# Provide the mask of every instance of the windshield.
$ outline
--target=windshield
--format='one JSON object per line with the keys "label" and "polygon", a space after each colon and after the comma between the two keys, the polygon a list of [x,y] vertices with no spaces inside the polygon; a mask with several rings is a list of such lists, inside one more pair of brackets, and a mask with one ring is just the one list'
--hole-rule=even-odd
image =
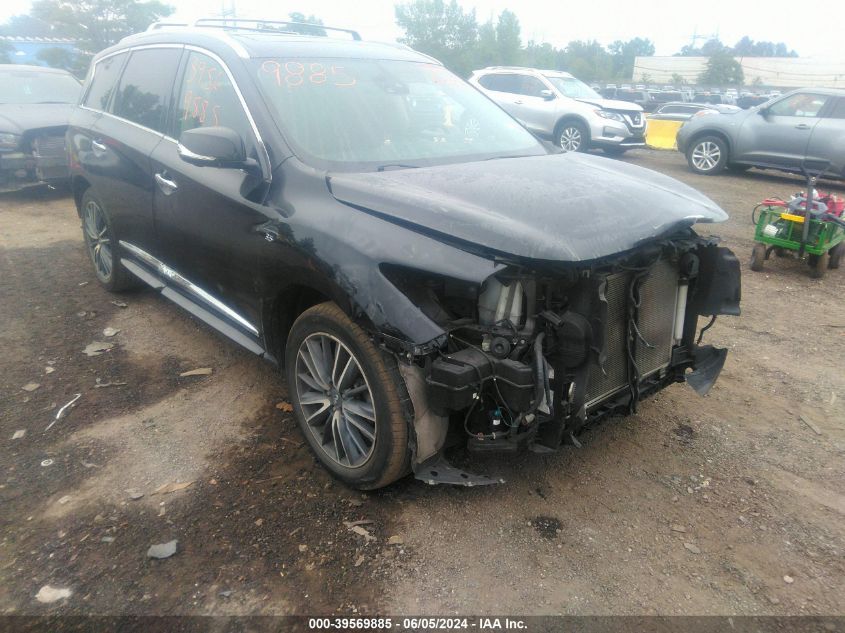
{"label": "windshield", "polygon": [[602,97],[587,85],[575,78],[570,77],[552,76],[545,76],[558,91],[567,97],[578,99],[601,99]]}
{"label": "windshield", "polygon": [[52,72],[43,72],[28,70],[1,70],[0,75],[0,85],[4,86],[0,94],[0,102],[12,104],[64,103],[77,103],[81,88],[81,84],[70,75]]}
{"label": "windshield", "polygon": [[538,141],[506,113],[475,89],[439,65],[404,61],[352,59],[272,59],[254,60],[254,69],[261,89],[287,139],[307,162],[315,162],[328,169],[357,170],[415,167],[504,156],[545,154]]}

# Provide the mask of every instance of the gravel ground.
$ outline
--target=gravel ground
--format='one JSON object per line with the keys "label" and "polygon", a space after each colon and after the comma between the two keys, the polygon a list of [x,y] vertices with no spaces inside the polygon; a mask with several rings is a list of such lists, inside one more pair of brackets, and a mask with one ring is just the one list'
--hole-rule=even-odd
{"label": "gravel ground", "polygon": [[[845,274],[834,270],[823,280],[810,280],[806,266],[789,259],[772,260],[762,274],[746,269],[752,245],[751,208],[768,195],[786,196],[802,187],[797,178],[760,172],[714,177],[693,176],[676,152],[634,151],[624,160],[667,173],[704,191],[732,215],[729,222],[701,229],[720,236],[743,260],[743,316],[720,319],[706,337],[731,351],[717,387],[703,400],[685,385],[675,385],[643,404],[636,416],[608,421],[584,434],[581,449],[566,446],[553,456],[476,457],[475,470],[493,471],[508,480],[503,486],[472,489],[428,487],[409,478],[376,493],[361,494],[336,483],[313,461],[289,413],[275,406],[287,398],[281,375],[149,291],[113,296],[98,287],[86,256],[71,198],[60,193],[36,190],[0,196],[0,512],[0,614],[534,614],[845,614],[845,408],[845,306]],[[148,547],[177,540],[176,554],[164,560],[147,557]],[[70,596],[45,604],[35,598],[44,585],[70,590]],[[96,357],[82,353],[95,340],[114,345]],[[48,431],[56,412],[77,393],[82,396]],[[211,374],[183,377],[181,372],[207,366]]]}

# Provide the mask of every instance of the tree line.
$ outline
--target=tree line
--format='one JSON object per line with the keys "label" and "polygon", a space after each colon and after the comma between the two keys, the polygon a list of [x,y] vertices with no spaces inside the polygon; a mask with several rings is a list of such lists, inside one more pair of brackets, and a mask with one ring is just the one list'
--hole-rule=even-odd
{"label": "tree line", "polygon": [[[443,62],[449,68],[465,78],[474,69],[492,65],[518,65],[568,71],[583,81],[632,80],[635,57],[654,55],[655,47],[651,39],[638,37],[625,41],[617,40],[606,46],[595,40],[573,40],[560,49],[549,43],[530,40],[523,45],[519,19],[513,11],[505,9],[496,17],[480,24],[474,10],[464,10],[457,0],[412,0],[395,5],[395,21],[404,33],[400,41]],[[127,35],[144,30],[152,23],[172,14],[174,8],[158,0],[34,0],[29,14],[14,16],[0,26],[0,35],[65,38],[75,41],[78,50],[74,52],[61,47],[45,47],[38,55],[47,65],[64,68],[81,75],[95,53],[115,43]],[[699,82],[709,84],[741,84],[744,77],[736,56],[798,56],[781,42],[755,41],[746,36],[731,47],[713,38],[698,48],[693,45],[683,47],[676,55],[710,57],[708,65]],[[321,19],[315,16],[295,12],[288,14],[291,20],[316,25],[301,28],[303,34],[323,35]],[[0,42],[0,63],[11,63],[13,48],[9,44]],[[636,78],[647,84],[647,77]],[[678,76],[673,83],[683,83]]]}

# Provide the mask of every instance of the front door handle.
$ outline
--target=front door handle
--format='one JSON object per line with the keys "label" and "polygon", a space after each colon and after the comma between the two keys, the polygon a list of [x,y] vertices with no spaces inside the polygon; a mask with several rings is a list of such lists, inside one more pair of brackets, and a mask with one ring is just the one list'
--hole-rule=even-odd
{"label": "front door handle", "polygon": [[161,190],[165,195],[170,195],[175,192],[178,188],[178,184],[174,181],[165,177],[166,172],[159,172],[161,173],[156,173],[154,177],[156,182]]}
{"label": "front door handle", "polygon": [[92,140],[91,145],[92,148],[96,154],[101,154],[105,153],[108,149],[106,145],[101,142],[96,140]]}
{"label": "front door handle", "polygon": [[521,105],[523,104],[523,101],[521,100],[516,100],[515,99],[514,104]]}
{"label": "front door handle", "polygon": [[795,128],[801,130],[805,130],[810,129],[810,126],[808,124],[802,123],[797,125],[796,124]]}

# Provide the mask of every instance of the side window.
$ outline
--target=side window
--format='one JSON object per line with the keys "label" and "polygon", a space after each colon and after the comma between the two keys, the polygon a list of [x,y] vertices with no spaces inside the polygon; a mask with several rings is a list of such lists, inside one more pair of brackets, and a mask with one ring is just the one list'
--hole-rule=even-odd
{"label": "side window", "polygon": [[841,119],[845,119],[845,98],[839,98],[836,102],[828,115],[827,114],[828,118]]}
{"label": "side window", "polygon": [[521,80],[519,86],[518,93],[524,95],[528,96],[541,97],[541,91],[547,89],[545,85],[537,78],[526,75],[519,76]]}
{"label": "side window", "polygon": [[172,48],[138,50],[133,52],[123,73],[112,107],[112,113],[123,118],[159,132],[164,132],[165,116],[169,97],[178,67],[182,49]]}
{"label": "side window", "polygon": [[128,53],[121,53],[107,58],[97,63],[94,67],[92,80],[86,96],[83,105],[96,110],[106,110],[108,104],[117,82],[120,71]]}
{"label": "side window", "polygon": [[505,74],[489,74],[482,77],[478,82],[486,89],[502,92],[507,92],[511,93],[516,92],[516,76]]}
{"label": "side window", "polygon": [[183,131],[201,127],[221,126],[236,130],[249,148],[252,137],[251,127],[239,98],[226,73],[220,64],[207,55],[197,52],[190,52],[180,84],[177,97],[174,127],[174,135],[177,139]]}
{"label": "side window", "polygon": [[817,117],[827,100],[827,96],[808,93],[798,93],[785,98],[777,102],[768,108],[771,115],[782,116],[813,117]]}

